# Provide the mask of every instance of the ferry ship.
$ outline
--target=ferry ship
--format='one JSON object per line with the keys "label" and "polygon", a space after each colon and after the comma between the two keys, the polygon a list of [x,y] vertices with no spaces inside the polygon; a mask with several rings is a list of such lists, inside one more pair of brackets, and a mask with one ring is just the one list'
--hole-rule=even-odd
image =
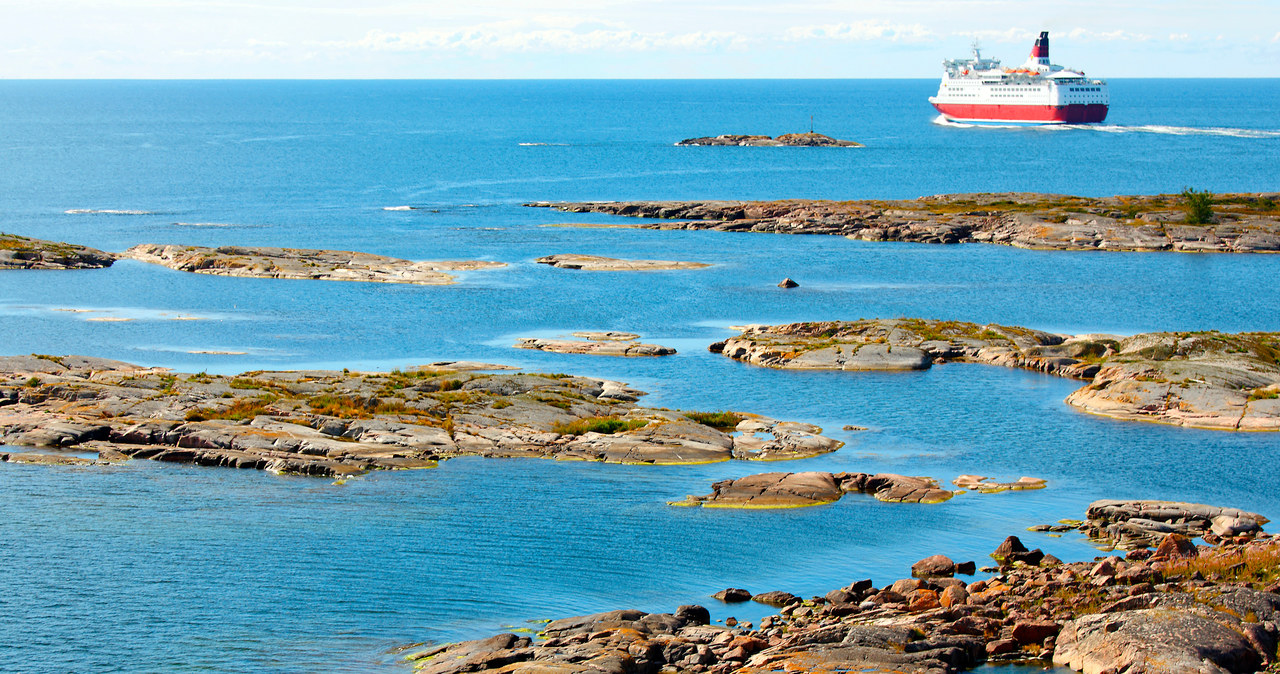
{"label": "ferry ship", "polygon": [[928,100],[947,120],[976,123],[1051,124],[1103,122],[1108,112],[1109,95],[1106,81],[1087,78],[1085,73],[1049,63],[1049,33],[1045,30],[1037,39],[1026,62],[1018,68],[1002,68],[999,59],[983,58],[977,45],[973,49],[973,59],[944,59],[944,72],[938,94]]}

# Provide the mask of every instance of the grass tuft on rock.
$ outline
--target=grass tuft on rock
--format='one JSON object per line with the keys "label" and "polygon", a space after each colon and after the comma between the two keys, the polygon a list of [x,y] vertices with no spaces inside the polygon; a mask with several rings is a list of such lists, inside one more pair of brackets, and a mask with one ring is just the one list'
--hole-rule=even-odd
{"label": "grass tuft on rock", "polygon": [[593,417],[555,425],[551,429],[555,434],[576,436],[593,432],[607,435],[639,429],[647,425],[647,420],[628,420],[613,416]]}
{"label": "grass tuft on rock", "polygon": [[734,429],[743,418],[738,415],[728,410],[719,412],[688,412],[684,416],[698,423],[720,430]]}

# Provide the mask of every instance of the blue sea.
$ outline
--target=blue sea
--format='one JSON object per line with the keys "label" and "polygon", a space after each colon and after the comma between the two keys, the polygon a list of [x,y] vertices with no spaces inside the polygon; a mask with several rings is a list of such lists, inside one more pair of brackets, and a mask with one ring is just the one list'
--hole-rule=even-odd
{"label": "blue sea", "polygon": [[[646,405],[705,410],[732,409],[818,424],[847,445],[832,455],[790,463],[652,467],[468,458],[444,462],[435,470],[375,473],[337,485],[325,480],[145,462],[86,468],[0,464],[0,669],[19,671],[404,671],[396,646],[480,637],[544,619],[626,607],[666,612],[685,602],[706,604],[717,618],[756,619],[771,608],[719,604],[708,595],[729,586],[817,595],[864,577],[890,582],[929,553],[981,561],[1009,533],[1069,561],[1101,554],[1080,537],[1028,533],[1026,526],[1080,516],[1098,498],[1161,498],[1237,506],[1280,519],[1279,436],[1193,430],[1092,417],[1062,403],[1079,382],[995,367],[955,364],[917,373],[780,372],[735,363],[705,349],[741,324],[907,316],[1003,323],[1069,333],[1207,329],[1280,331],[1280,256],[1044,252],[983,245],[936,246],[823,237],[558,227],[549,224],[634,222],[523,207],[531,201],[648,199],[909,198],[938,193],[1026,191],[1086,195],[1280,190],[1280,80],[1112,80],[1112,114],[1102,126],[981,129],[940,123],[927,102],[937,81],[0,81],[0,231],[121,251],[138,243],[265,245],[356,250],[421,260],[480,259],[509,263],[505,269],[462,273],[456,286],[432,287],[211,277],[125,260],[106,270],[0,273],[0,354],[86,354],[195,372],[314,368],[391,369],[453,358],[623,380],[647,392]],[[831,506],[774,512],[674,509],[665,502],[710,491],[710,482],[767,470],[888,471],[952,480],[959,474],[1046,478],[1045,491],[960,496],[939,506],[888,504],[855,495]],[[512,349],[516,337],[565,335],[578,330],[623,330],[680,350],[676,356],[644,360],[561,355]],[[712,262],[702,271],[606,274],[553,269],[532,260],[556,252]],[[808,131],[866,143],[864,148],[675,147],[683,137]],[[774,287],[785,276],[801,283],[791,292]]]}

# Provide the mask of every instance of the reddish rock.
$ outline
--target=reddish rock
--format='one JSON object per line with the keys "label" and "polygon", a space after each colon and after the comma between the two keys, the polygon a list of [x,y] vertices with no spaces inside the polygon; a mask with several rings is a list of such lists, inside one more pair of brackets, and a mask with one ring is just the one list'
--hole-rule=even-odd
{"label": "reddish rock", "polygon": [[1008,536],[996,549],[990,556],[998,560],[1004,560],[1013,554],[1029,552],[1028,551],[1017,536]]}
{"label": "reddish rock", "polygon": [[913,577],[921,578],[938,577],[949,577],[954,575],[956,566],[953,560],[941,554],[924,558],[912,565],[912,573]]}
{"label": "reddish rock", "polygon": [[941,606],[938,593],[927,589],[914,590],[908,597],[909,607],[910,612],[918,612],[935,609]]}
{"label": "reddish rock", "polygon": [[764,604],[776,607],[783,607],[800,601],[800,598],[793,594],[782,591],[772,591],[758,594],[751,597],[751,600]]}
{"label": "reddish rock", "polygon": [[950,608],[954,606],[966,604],[968,597],[968,592],[964,587],[958,586],[951,586],[946,588],[940,593],[939,598],[940,604],[944,607]]}
{"label": "reddish rock", "polygon": [[1195,545],[1187,537],[1177,534],[1169,533],[1161,542],[1152,556],[1152,559],[1188,559],[1197,557],[1199,552]]}
{"label": "reddish rock", "polygon": [[1012,638],[1022,645],[1033,644],[1040,644],[1050,637],[1056,636],[1060,630],[1060,625],[1052,621],[1019,621],[1013,626]]}
{"label": "reddish rock", "polygon": [[799,284],[790,278],[788,277],[778,284],[778,287],[787,289],[799,287]]}
{"label": "reddish rock", "polygon": [[1019,643],[1012,639],[1000,639],[991,641],[986,644],[986,651],[989,656],[998,656],[1018,652],[1020,648]]}
{"label": "reddish rock", "polygon": [[924,581],[917,579],[900,579],[891,586],[890,591],[905,596],[914,591],[923,588],[925,585]]}
{"label": "reddish rock", "polygon": [[712,597],[727,603],[735,603],[744,602],[750,600],[753,596],[749,591],[739,588],[729,588],[716,593]]}

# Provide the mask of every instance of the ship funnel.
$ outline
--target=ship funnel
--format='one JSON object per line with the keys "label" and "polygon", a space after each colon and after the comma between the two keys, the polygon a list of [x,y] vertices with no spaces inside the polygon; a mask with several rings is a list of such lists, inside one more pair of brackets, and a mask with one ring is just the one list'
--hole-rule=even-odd
{"label": "ship funnel", "polygon": [[1049,42],[1048,31],[1043,31],[1035,42],[1030,54],[1030,59],[1049,59]]}

